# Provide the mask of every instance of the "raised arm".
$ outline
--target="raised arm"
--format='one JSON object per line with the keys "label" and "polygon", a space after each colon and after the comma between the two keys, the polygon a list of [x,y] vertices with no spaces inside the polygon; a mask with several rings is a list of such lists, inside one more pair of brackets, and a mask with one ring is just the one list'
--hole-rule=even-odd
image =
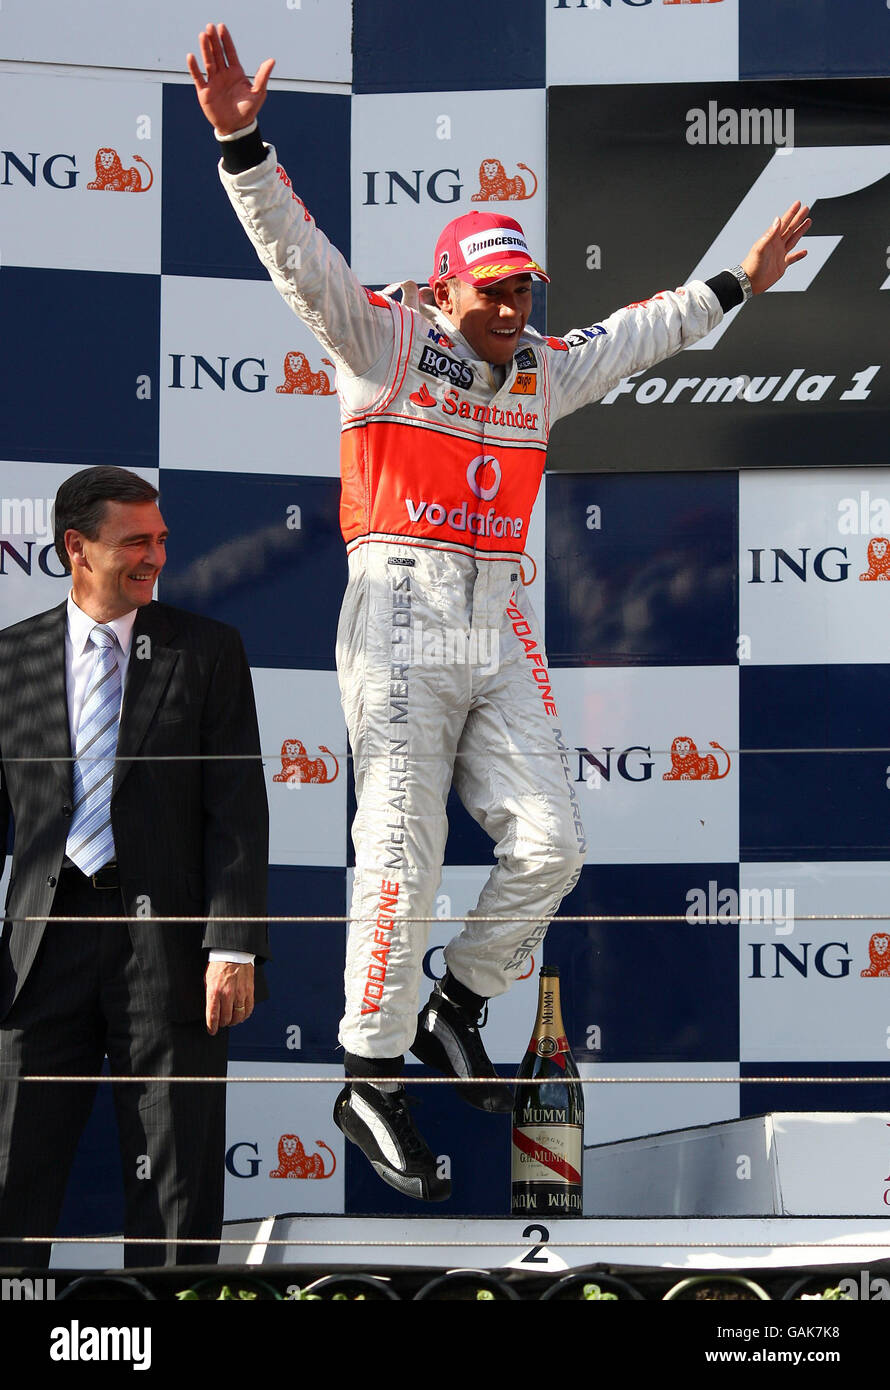
{"label": "raised arm", "polygon": [[674,291],[659,293],[646,300],[629,305],[590,327],[574,329],[563,340],[568,350],[551,354],[552,422],[603,397],[623,379],[651,367],[705,336],[719,323],[724,314],[754,294],[760,294],[772,287],[790,266],[807,255],[806,249],[795,250],[798,242],[811,225],[808,208],[795,201],[755,243],[739,266],[704,281],[695,281]]}
{"label": "raised arm", "polygon": [[339,251],[325,237],[295,192],[272,147],[264,145],[255,123],[264,101],[273,61],[268,58],[260,67],[252,84],[245,74],[230,34],[224,25],[208,25],[199,37],[204,73],[193,53],[186,58],[201,108],[221,141],[221,179],[236,213],[278,291],[334,359],[338,368],[359,377],[393,348],[393,312],[381,296],[369,296]]}

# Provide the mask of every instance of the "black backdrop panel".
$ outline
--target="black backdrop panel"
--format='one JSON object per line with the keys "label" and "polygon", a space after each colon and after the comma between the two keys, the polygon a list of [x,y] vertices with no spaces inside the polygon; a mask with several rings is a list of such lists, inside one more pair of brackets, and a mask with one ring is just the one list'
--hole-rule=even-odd
{"label": "black backdrop panel", "polygon": [[[551,469],[592,470],[885,464],[887,460],[890,298],[890,79],[572,87],[551,88],[549,95],[549,333],[596,321],[625,304],[686,282],[701,262],[702,279],[743,258],[754,240],[796,195],[813,208],[810,250],[799,291],[772,291],[739,310],[708,350],[689,350],[639,376],[609,404],[600,403],[557,425],[549,455]],[[677,386],[682,377],[699,379],[695,386]]]}

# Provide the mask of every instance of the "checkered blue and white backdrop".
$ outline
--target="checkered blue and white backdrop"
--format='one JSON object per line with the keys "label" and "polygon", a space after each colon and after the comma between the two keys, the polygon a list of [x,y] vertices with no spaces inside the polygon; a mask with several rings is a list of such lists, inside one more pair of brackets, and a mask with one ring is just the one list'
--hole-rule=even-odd
{"label": "checkered blue and white backdrop", "polygon": [[[589,862],[563,913],[641,920],[554,924],[544,951],[562,970],[569,1039],[583,1072],[611,1077],[883,1075],[890,1045],[890,979],[876,974],[890,886],[889,587],[879,539],[890,537],[886,292],[890,287],[890,141],[886,134],[890,10],[879,0],[494,0],[429,9],[407,0],[231,0],[225,16],[247,67],[278,59],[261,126],[318,222],[369,286],[425,276],[440,225],[471,206],[497,160],[518,199],[510,204],[555,283],[536,303],[535,324],[555,335],[649,293],[732,263],[794,195],[815,205],[809,260],[695,351],[637,377],[556,430],[523,573],[542,620],[589,834]],[[48,507],[62,478],[89,463],[121,463],[158,483],[172,539],[158,597],[237,625],[244,637],[255,683],[271,813],[270,914],[344,917],[349,891],[354,798],[334,668],[334,636],[346,565],[338,529],[338,412],[331,365],[266,279],[219,186],[214,143],[183,67],[208,14],[195,0],[146,6],[139,0],[7,0],[0,15],[0,279],[4,330],[0,338],[0,620],[6,624],[59,602],[68,588],[52,549]],[[344,1145],[330,1118],[333,1085],[230,1087],[227,1216],[408,1211]],[[315,922],[273,926],[272,999],[232,1035],[232,1075],[337,1076],[344,926]],[[587,1087],[587,1144],[773,1109],[886,1109],[879,1086],[707,1085]],[[439,1088],[423,1090],[422,1127],[436,1153],[451,1156],[455,1214],[508,1211],[508,1128]],[[119,1203],[110,1103],[103,1093],[82,1146],[65,1224],[68,1234],[114,1229]],[[451,919],[472,904],[492,859],[489,841],[455,802],[437,913]],[[513,1067],[526,1045],[537,989],[534,971],[492,1010],[487,1042],[498,1065]],[[281,1183],[273,1177],[283,1133],[324,1156],[325,1181]],[[690,739],[717,763],[713,780],[668,780],[674,739]],[[297,740],[325,765],[327,781],[294,785],[281,777],[283,744]],[[323,390],[309,395],[284,372],[288,353],[302,352]],[[103,188],[103,168],[116,155],[131,174],[132,197]],[[453,923],[432,927],[425,969],[435,979]],[[878,921],[800,921],[833,914],[874,914]],[[699,920],[741,908],[750,925]]]}

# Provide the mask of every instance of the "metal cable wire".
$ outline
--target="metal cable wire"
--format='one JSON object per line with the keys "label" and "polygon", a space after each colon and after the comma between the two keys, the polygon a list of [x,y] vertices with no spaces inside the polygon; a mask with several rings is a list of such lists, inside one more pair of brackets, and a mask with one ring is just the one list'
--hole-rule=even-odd
{"label": "metal cable wire", "polygon": [[[890,746],[870,746],[783,747],[777,746],[737,748],[731,747],[723,751],[734,756],[868,754],[890,754]],[[125,755],[120,759],[129,763],[148,762],[261,761],[277,764],[281,758],[280,748],[274,751],[246,754]],[[615,747],[605,748],[573,747],[569,750],[546,748],[527,748],[515,751],[503,750],[503,759],[526,759],[530,757],[558,758],[567,751],[577,753],[587,761],[586,755],[595,756],[617,751]],[[73,755],[24,755],[19,757],[4,756],[4,763],[47,763],[62,764],[75,761]],[[417,761],[440,760],[440,754],[415,750],[405,756]],[[642,750],[650,757],[670,757],[671,749],[646,745]],[[331,750],[333,755],[345,761],[353,761],[354,755],[350,749],[342,749],[338,752]],[[389,749],[370,755],[385,759],[389,757]],[[457,750],[456,759],[473,755]],[[290,785],[301,785],[296,779]]]}
{"label": "metal cable wire", "polygon": [[[308,1084],[337,1085],[366,1083],[372,1078],[310,1076],[288,1077],[266,1076],[233,1077],[157,1074],[129,1075],[100,1075],[34,1074],[15,1078],[17,1082],[64,1083],[100,1082],[113,1084],[170,1082],[232,1085],[247,1084],[297,1085]],[[890,1076],[784,1076],[770,1075],[765,1077],[709,1076],[577,1077],[572,1084],[589,1085],[661,1084],[765,1084],[833,1084],[837,1085],[890,1083]],[[478,1083],[511,1086],[521,1080],[522,1085],[548,1085],[553,1078],[520,1078],[515,1075],[504,1077],[419,1077],[402,1075],[389,1077],[373,1076],[374,1083],[404,1083],[407,1079],[412,1086],[438,1085],[461,1086]]]}
{"label": "metal cable wire", "polygon": [[[540,1247],[578,1248],[677,1249],[754,1249],[766,1251],[773,1249],[811,1248],[823,1250],[846,1249],[874,1249],[890,1253],[890,1241],[878,1242],[861,1239],[810,1241],[763,1240],[759,1241],[632,1240],[569,1240],[556,1235],[540,1243]],[[407,1248],[532,1249],[532,1245],[520,1245],[506,1237],[499,1240],[401,1240],[382,1237],[376,1240],[358,1239],[295,1238],[229,1237],[224,1235],[211,1243],[226,1246],[293,1246],[313,1248]],[[0,1235],[0,1240],[27,1244],[172,1245],[183,1246],[208,1244],[208,1238],[95,1236],[55,1237],[7,1237]],[[674,1218],[617,1218],[649,1221]],[[783,1218],[779,1220],[810,1220],[819,1218]],[[594,1222],[596,1217],[577,1218]],[[698,1221],[704,1218],[678,1218]],[[768,1218],[741,1218],[751,1220]],[[491,1220],[507,1220],[503,1217]]]}
{"label": "metal cable wire", "polygon": [[[214,916],[208,920],[207,915],[165,917],[137,914],[133,915],[70,918],[65,921],[113,923],[160,923],[172,926],[183,924],[205,924],[211,919],[215,924],[234,923],[300,924],[305,923],[340,924],[354,922],[375,922],[378,916],[356,917],[349,914],[307,915],[262,915]],[[572,922],[585,924],[627,922],[656,923],[684,923],[688,925],[746,925],[769,926],[776,920],[784,920],[782,914],[754,916],[735,914],[696,915],[693,921],[685,914],[560,914],[550,920],[556,923]],[[890,921],[889,913],[839,914],[794,914],[794,922],[867,922]],[[537,917],[473,915],[473,923],[515,923],[537,925],[544,919]],[[395,920],[402,924],[464,923],[468,914],[459,916],[435,917],[401,917]],[[43,923],[49,919],[39,916],[7,917],[12,923]]]}

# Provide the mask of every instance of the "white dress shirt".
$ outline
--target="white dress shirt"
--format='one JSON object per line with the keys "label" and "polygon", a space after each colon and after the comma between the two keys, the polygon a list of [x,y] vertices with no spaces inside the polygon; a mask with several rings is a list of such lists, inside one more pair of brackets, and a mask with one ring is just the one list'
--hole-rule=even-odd
{"label": "white dress shirt", "polygon": [[[69,592],[67,604],[66,653],[66,685],[70,738],[72,750],[76,745],[76,732],[97,650],[89,638],[98,621],[91,618],[75,603],[73,592]],[[114,650],[121,679],[121,691],[124,691],[137,609],[133,609],[121,617],[99,624],[113,631],[116,640]],[[214,948],[209,950],[208,959],[212,961],[228,961],[234,963],[254,963],[254,954]]]}

